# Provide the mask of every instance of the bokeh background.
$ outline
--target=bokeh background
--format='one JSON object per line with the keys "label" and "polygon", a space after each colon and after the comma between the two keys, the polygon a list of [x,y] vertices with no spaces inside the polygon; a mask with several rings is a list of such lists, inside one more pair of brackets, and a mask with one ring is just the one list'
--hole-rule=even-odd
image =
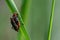
{"label": "bokeh background", "polygon": [[[26,27],[25,27],[31,39],[32,40],[47,40],[48,36],[49,23],[50,19],[51,9],[52,0],[31,0],[31,4],[29,13],[27,14],[26,15],[26,20],[25,21]],[[0,0],[0,40],[17,40],[18,39],[17,36],[17,32],[12,29],[11,27],[12,27],[10,23],[10,19],[11,15],[12,15],[10,10],[9,9],[9,8],[6,3],[5,0]],[[51,40],[60,40],[60,7],[59,3],[60,5],[60,0],[56,0],[55,9],[54,15],[53,26],[51,38]],[[23,0],[14,0],[19,10],[21,9],[22,1]]]}

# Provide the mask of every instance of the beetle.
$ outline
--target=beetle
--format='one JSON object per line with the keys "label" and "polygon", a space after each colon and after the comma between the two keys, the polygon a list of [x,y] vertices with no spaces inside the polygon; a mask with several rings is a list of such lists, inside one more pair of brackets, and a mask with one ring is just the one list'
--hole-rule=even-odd
{"label": "beetle", "polygon": [[13,29],[18,32],[20,25],[19,19],[18,18],[18,14],[16,13],[14,13],[10,19],[12,26]]}

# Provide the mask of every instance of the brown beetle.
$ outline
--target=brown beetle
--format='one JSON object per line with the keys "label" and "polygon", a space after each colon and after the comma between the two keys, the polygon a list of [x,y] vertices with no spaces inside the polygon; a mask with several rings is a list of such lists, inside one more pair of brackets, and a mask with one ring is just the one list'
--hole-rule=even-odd
{"label": "brown beetle", "polygon": [[19,19],[18,18],[18,14],[16,13],[14,13],[12,17],[13,18],[10,18],[12,26],[13,29],[18,32],[20,25]]}

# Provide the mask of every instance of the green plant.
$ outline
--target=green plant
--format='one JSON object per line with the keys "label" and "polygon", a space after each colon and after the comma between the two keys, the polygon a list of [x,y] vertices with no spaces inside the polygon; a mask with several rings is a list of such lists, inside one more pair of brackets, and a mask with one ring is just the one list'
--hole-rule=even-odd
{"label": "green plant", "polygon": [[[17,12],[18,13],[18,17],[21,24],[19,25],[21,25],[19,31],[18,36],[18,40],[21,40],[21,35],[23,34],[26,40],[30,40],[29,36],[24,27],[25,27],[25,25],[22,18],[20,13],[15,4],[13,0],[6,0],[6,2],[8,5],[12,13]],[[23,13],[25,10],[26,12],[25,8],[22,8]],[[27,1],[28,0],[26,0],[26,1]],[[24,5],[25,5],[25,4],[24,3]],[[23,10],[24,10],[24,11],[23,12]],[[23,15],[23,14],[22,13],[22,15]]]}
{"label": "green plant", "polygon": [[51,40],[51,36],[52,28],[53,21],[54,13],[55,4],[55,0],[52,0],[52,5],[51,12],[50,21],[49,25],[48,36],[48,40]]}
{"label": "green plant", "polygon": [[[28,35],[27,34],[26,30],[25,32],[24,24],[21,18],[20,13],[17,8],[18,7],[13,6],[16,4],[14,2],[10,0],[6,0],[6,1],[10,8],[13,14],[13,12],[15,12],[19,13],[19,18],[21,23],[21,27],[19,31],[20,31],[19,34],[24,34],[26,38],[26,40],[30,40]],[[48,35],[48,40],[51,40],[51,36],[52,28],[53,21],[54,13],[55,4],[55,0],[52,0],[52,4],[51,13],[49,26]],[[25,18],[23,17],[25,14],[23,13],[27,11],[25,4],[27,1],[27,0],[23,3],[24,5],[22,7],[22,11],[21,11],[23,20]],[[21,36],[20,38],[21,35],[19,35],[19,40],[20,40]],[[12,3],[13,3],[13,4],[12,5]],[[24,8],[24,6],[25,6],[25,7]]]}

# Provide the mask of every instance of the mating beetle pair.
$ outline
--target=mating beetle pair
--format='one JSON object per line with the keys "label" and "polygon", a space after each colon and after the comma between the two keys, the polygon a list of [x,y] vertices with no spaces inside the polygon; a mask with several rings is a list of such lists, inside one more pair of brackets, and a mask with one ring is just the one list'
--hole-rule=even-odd
{"label": "mating beetle pair", "polygon": [[16,31],[18,32],[20,25],[19,19],[18,18],[18,14],[16,13],[14,13],[10,19],[11,20],[12,28]]}

